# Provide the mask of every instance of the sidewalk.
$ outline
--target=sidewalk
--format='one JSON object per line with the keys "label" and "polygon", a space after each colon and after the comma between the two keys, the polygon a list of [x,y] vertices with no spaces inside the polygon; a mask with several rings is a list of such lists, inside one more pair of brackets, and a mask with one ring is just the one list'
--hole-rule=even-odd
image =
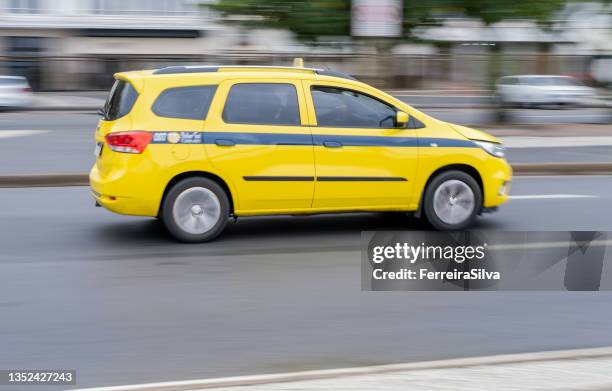
{"label": "sidewalk", "polygon": [[612,124],[554,124],[534,124],[524,125],[502,124],[495,124],[475,126],[473,127],[486,132],[497,137],[521,136],[526,137],[548,137],[552,138],[557,137],[605,137],[612,136]]}
{"label": "sidewalk", "polygon": [[104,91],[94,91],[88,92],[74,91],[75,92],[66,91],[64,92],[37,92],[32,94],[32,105],[24,110],[39,111],[51,110],[82,111],[96,111],[103,107],[108,92]]}
{"label": "sidewalk", "polygon": [[537,136],[529,135],[531,136],[517,136],[501,137],[502,142],[506,148],[567,148],[590,147],[612,147],[612,136],[594,136],[558,137],[548,137],[539,135]]}
{"label": "sidewalk", "polygon": [[574,390],[595,391],[612,390],[612,347],[517,354],[376,366],[235,377],[96,388],[87,390],[106,391],[138,390],[142,391],[197,390],[214,389],[220,391],[370,391],[374,390],[393,391],[460,391],[489,390],[509,391],[520,390]]}

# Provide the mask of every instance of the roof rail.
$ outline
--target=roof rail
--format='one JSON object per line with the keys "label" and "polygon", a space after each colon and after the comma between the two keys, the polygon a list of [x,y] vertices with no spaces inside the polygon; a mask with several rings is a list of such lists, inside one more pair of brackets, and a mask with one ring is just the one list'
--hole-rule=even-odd
{"label": "roof rail", "polygon": [[256,66],[232,65],[214,66],[197,65],[193,66],[170,66],[158,69],[153,72],[154,75],[164,74],[193,73],[212,72],[216,72],[222,69],[260,69],[283,70],[292,70],[290,71],[300,70],[313,72],[317,70],[310,68],[283,66]]}
{"label": "roof rail", "polygon": [[169,66],[167,67],[161,68],[154,71],[153,74],[157,75],[162,74],[192,73],[213,72],[217,72],[219,68],[218,66]]}
{"label": "roof rail", "polygon": [[315,73],[322,76],[329,76],[343,78],[353,80],[357,80],[357,79],[350,75],[342,72],[331,70],[323,70],[317,69],[319,70],[315,70]]}
{"label": "roof rail", "polygon": [[322,76],[329,76],[343,78],[352,80],[356,80],[355,78],[348,74],[337,71],[300,67],[278,66],[256,66],[234,65],[217,66],[201,65],[193,65],[191,66],[170,66],[158,69],[153,72],[154,75],[189,73],[198,73],[217,72],[221,69],[259,69],[282,70],[289,70],[294,71],[298,70],[313,72]]}

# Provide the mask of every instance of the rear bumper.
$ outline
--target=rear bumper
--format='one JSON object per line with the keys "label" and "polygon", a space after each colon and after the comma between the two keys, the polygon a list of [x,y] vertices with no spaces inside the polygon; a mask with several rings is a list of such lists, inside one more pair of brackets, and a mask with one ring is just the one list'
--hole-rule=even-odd
{"label": "rear bumper", "polygon": [[101,206],[108,210],[119,214],[145,216],[156,216],[158,212],[159,200],[143,193],[143,186],[134,186],[134,181],[131,181],[128,174],[103,177],[95,165],[91,171],[89,177],[91,193],[96,202]]}

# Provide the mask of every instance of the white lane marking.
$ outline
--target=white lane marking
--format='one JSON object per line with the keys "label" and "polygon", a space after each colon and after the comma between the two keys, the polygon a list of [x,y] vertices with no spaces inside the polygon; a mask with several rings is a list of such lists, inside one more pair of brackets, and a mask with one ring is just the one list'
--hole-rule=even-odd
{"label": "white lane marking", "polygon": [[50,131],[42,130],[0,130],[0,138],[10,138],[28,136],[45,133],[46,133]]}
{"label": "white lane marking", "polygon": [[541,199],[560,199],[583,198],[597,198],[597,196],[591,195],[569,194],[542,194],[538,195],[514,195],[509,197],[510,199],[515,200]]}
{"label": "white lane marking", "polygon": [[570,147],[593,146],[612,146],[612,136],[586,136],[564,137],[540,137],[518,136],[511,136],[509,137],[502,137],[501,139],[504,145],[508,148],[536,148],[559,147]]}

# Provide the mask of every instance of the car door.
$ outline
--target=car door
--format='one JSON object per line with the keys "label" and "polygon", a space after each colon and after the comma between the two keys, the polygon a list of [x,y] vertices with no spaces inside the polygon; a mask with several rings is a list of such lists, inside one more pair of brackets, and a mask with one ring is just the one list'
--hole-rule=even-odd
{"label": "car door", "polygon": [[417,139],[414,129],[395,127],[395,116],[397,109],[382,96],[371,90],[364,90],[357,86],[333,82],[321,82],[316,81],[304,81],[314,146],[316,177],[313,208],[346,210],[363,209],[405,209],[412,197],[412,186],[416,171],[418,156]]}
{"label": "car door", "polygon": [[500,79],[498,87],[498,91],[503,103],[515,103],[521,100],[517,97],[520,93],[521,86],[518,83],[518,79],[514,77],[504,77]]}
{"label": "car door", "polygon": [[546,95],[545,92],[545,88],[543,85],[543,79],[538,77],[522,77],[520,81],[522,88],[522,96],[519,97],[519,102],[526,104],[533,104],[542,103],[542,102]]}
{"label": "car door", "polygon": [[243,214],[304,210],[311,207],[314,188],[314,160],[312,138],[307,122],[306,108],[301,83],[274,79],[234,79],[221,83],[209,114],[204,134],[208,158],[224,177],[231,182],[236,192],[236,211]]}

